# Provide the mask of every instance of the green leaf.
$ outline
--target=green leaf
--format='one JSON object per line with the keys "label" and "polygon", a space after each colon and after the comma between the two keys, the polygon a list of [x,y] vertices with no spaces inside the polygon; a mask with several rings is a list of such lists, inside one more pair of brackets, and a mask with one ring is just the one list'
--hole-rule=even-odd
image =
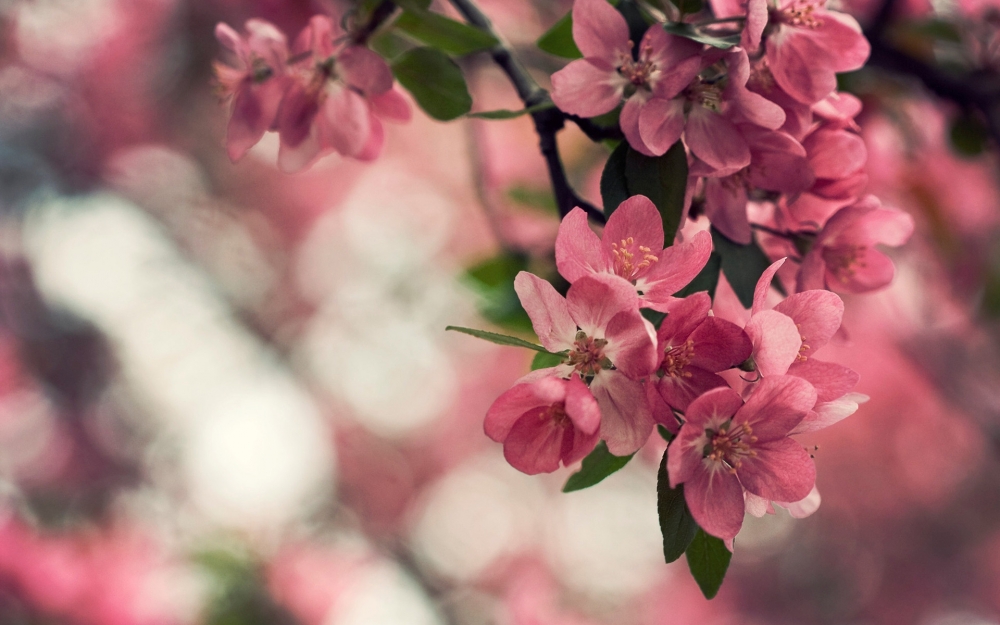
{"label": "green leaf", "polygon": [[740,301],[744,308],[751,308],[756,284],[762,274],[771,263],[767,256],[754,238],[749,245],[741,245],[728,239],[713,227],[711,231],[714,249],[721,257],[721,269]]}
{"label": "green leaf", "polygon": [[660,528],[663,539],[663,551],[665,560],[668,564],[678,559],[688,548],[699,529],[688,508],[684,497],[683,484],[679,484],[676,488],[671,488],[666,464],[668,449],[664,453],[657,475],[657,506]]}
{"label": "green leaf", "polygon": [[464,55],[493,47],[500,42],[493,35],[480,29],[451,19],[440,14],[414,7],[405,10],[395,23],[395,28],[422,43],[452,55]]}
{"label": "green leaf", "polygon": [[686,553],[689,567],[692,574],[706,598],[711,599],[716,596],[726,574],[732,555],[721,539],[709,535],[699,528]]}
{"label": "green leaf", "polygon": [[463,282],[479,294],[478,308],[481,315],[492,323],[505,329],[517,332],[532,332],[532,325],[530,319],[524,310],[513,286],[513,281],[518,273],[528,268],[528,258],[525,254],[513,252],[503,252],[473,266],[466,271]]}
{"label": "green leaf", "polygon": [[392,64],[393,73],[402,86],[411,93],[421,108],[432,118],[442,121],[447,121],[465,114],[471,109],[472,101],[460,68],[446,54],[433,48],[421,47],[404,52]]}
{"label": "green leaf", "polygon": [[393,31],[389,30],[380,34],[369,40],[369,45],[373,51],[377,52],[381,56],[391,62],[408,50],[412,49],[414,46],[411,41],[400,36]]}
{"label": "green leaf", "polygon": [[629,197],[629,193],[626,178],[626,156],[630,149],[627,141],[622,141],[609,156],[602,173],[600,181],[600,188],[605,216],[610,217],[619,204]]}
{"label": "green leaf", "polygon": [[644,318],[652,323],[654,327],[658,330],[662,324],[663,320],[667,317],[667,313],[647,308],[640,309],[640,313]]}
{"label": "green leaf", "polygon": [[540,352],[533,357],[531,368],[532,371],[540,369],[553,367],[562,363],[565,359],[564,355]]}
{"label": "green leaf", "polygon": [[674,295],[677,297],[686,297],[694,293],[702,291],[707,291],[709,296],[714,300],[715,293],[721,268],[721,255],[713,250],[705,266],[693,280],[684,288]]}
{"label": "green leaf", "polygon": [[983,122],[972,111],[967,111],[958,116],[952,123],[950,130],[951,145],[959,155],[966,157],[974,157],[979,155],[986,149],[988,130]]}
{"label": "green leaf", "polygon": [[472,118],[494,120],[505,120],[519,117],[554,107],[551,102],[546,102],[526,108],[514,111],[505,109],[497,110],[468,113],[467,117]]}
{"label": "green leaf", "polygon": [[610,453],[605,442],[601,440],[593,451],[583,459],[581,469],[569,477],[563,489],[564,493],[576,491],[595,485],[622,468],[630,461],[634,454],[626,456],[616,456]]}
{"label": "green leaf", "polygon": [[740,34],[721,36],[713,35],[686,23],[674,22],[664,24],[664,28],[668,33],[686,38],[724,50],[740,44]]}
{"label": "green leaf", "polygon": [[572,36],[572,13],[570,12],[558,21],[545,33],[537,40],[536,45],[542,50],[556,56],[571,59],[578,59],[583,57]]}
{"label": "green leaf", "polygon": [[664,155],[657,157],[648,157],[630,148],[627,150],[625,174],[629,195],[644,195],[652,201],[659,211],[663,222],[665,245],[671,245],[682,220],[688,173],[687,158],[682,141],[677,141]]}
{"label": "green leaf", "polygon": [[674,5],[677,7],[681,15],[694,14],[699,12],[703,9],[703,4],[702,0],[673,0]]}
{"label": "green leaf", "polygon": [[668,443],[672,442],[675,437],[666,427],[661,424],[657,424],[657,430],[660,436]]}
{"label": "green leaf", "polygon": [[545,353],[550,353],[543,347],[516,337],[475,329],[449,325],[444,329],[455,331],[466,334],[492,342],[496,344],[508,346],[522,347]]}

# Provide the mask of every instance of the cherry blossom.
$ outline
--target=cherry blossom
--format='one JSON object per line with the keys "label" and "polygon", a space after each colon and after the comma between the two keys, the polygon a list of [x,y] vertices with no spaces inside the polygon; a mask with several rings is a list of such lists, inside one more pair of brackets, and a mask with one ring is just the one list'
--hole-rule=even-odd
{"label": "cherry blossom", "polygon": [[487,436],[503,444],[505,457],[512,466],[525,473],[532,474],[555,471],[561,463],[567,466],[583,458],[593,449],[599,440],[600,410],[596,400],[577,374],[573,374],[569,379],[547,376],[534,381],[517,384],[497,398],[487,413],[484,425]]}
{"label": "cherry blossom", "polygon": [[237,68],[216,61],[214,68],[221,93],[230,103],[230,116],[226,140],[228,155],[235,163],[274,125],[280,103],[288,84],[285,68],[288,57],[288,46],[284,34],[270,23],[259,19],[249,19],[245,25],[248,35],[244,38],[224,22],[216,26],[215,35],[219,43],[236,55]]}
{"label": "cherry blossom", "polygon": [[706,532],[723,539],[733,539],[741,528],[745,509],[744,491],[771,501],[800,501],[809,494],[815,483],[815,466],[808,452],[788,435],[806,415],[816,399],[816,392],[808,382],[790,375],[762,379],[745,402],[732,388],[719,388],[709,391],[691,403],[677,437],[669,444],[667,465],[671,488],[683,483],[685,499],[693,517]]}
{"label": "cherry blossom", "polygon": [[279,164],[284,170],[292,172],[304,169],[320,156],[331,151],[361,159],[371,159],[379,154],[384,138],[384,132],[378,117],[404,122],[410,118],[409,104],[393,88],[393,77],[387,64],[381,56],[361,45],[337,45],[343,34],[333,20],[326,16],[316,15],[298,37],[293,47],[293,58],[300,59],[292,68],[293,82],[285,95],[278,112],[277,125],[281,141]]}
{"label": "cherry blossom", "polygon": [[572,284],[564,299],[550,283],[530,273],[520,272],[514,280],[515,289],[540,341],[552,353],[565,353],[565,362],[555,367],[538,371],[566,378],[575,373],[588,381],[601,410],[600,434],[614,455],[626,455],[636,451],[645,443],[653,429],[653,422],[641,379],[653,372],[657,364],[655,329],[639,313],[637,296],[632,286],[616,276],[604,275],[583,276]]}
{"label": "cherry blossom", "polygon": [[664,248],[664,235],[662,221],[658,210],[646,196],[634,196],[621,203],[611,215],[600,239],[589,227],[586,212],[576,207],[561,222],[555,244],[556,262],[559,273],[571,283],[589,275],[610,275],[617,276],[632,285],[639,298],[639,305],[663,311],[673,300],[673,295],[689,283],[707,263],[712,247],[710,235],[706,232],[697,233],[689,241]]}
{"label": "cherry blossom", "polygon": [[907,213],[882,207],[878,199],[868,195],[852,206],[840,210],[831,217],[816,237],[812,247],[803,260],[798,279],[798,290],[829,288],[835,291],[857,293],[873,291],[888,285],[894,276],[895,270],[893,262],[874,245],[900,246],[908,240],[914,230],[914,220]]}
{"label": "cherry blossom", "polygon": [[[711,300],[707,293],[701,292],[673,302],[657,333],[660,358],[656,373],[655,385],[664,402],[670,407],[683,411],[696,397],[713,388],[726,386],[726,382],[717,373],[734,367],[745,361],[751,354],[752,344],[742,329],[730,322],[709,315]],[[669,418],[662,423],[672,431],[677,432],[677,421],[668,413]]]}

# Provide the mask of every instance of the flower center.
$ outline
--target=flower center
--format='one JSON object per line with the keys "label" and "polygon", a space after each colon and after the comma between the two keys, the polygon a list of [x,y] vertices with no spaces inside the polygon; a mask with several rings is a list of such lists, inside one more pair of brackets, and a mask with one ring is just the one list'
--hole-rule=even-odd
{"label": "flower center", "polygon": [[856,274],[858,269],[864,269],[867,265],[863,258],[867,247],[863,245],[845,245],[824,250],[823,256],[829,271],[835,275],[840,282],[845,282],[853,278]]}
{"label": "flower center", "polygon": [[796,360],[803,362],[808,360],[808,356],[804,354],[811,348],[807,343],[807,338],[801,334],[801,324],[796,324],[797,330],[798,328],[800,334],[801,344],[799,352],[796,356]]}
{"label": "flower center", "polygon": [[569,418],[566,412],[564,404],[553,404],[548,407],[540,411],[538,415],[539,421],[546,421],[551,420],[557,427],[564,427],[570,423]]}
{"label": "flower center", "polygon": [[660,377],[667,376],[674,377],[691,378],[692,374],[686,370],[694,355],[694,345],[692,339],[689,339],[683,344],[666,350],[663,361],[658,370]]}
{"label": "flower center", "polygon": [[[653,74],[657,69],[657,65],[650,60],[652,52],[652,46],[647,45],[641,47],[639,51],[639,61],[633,60],[630,56],[622,55],[618,69],[618,72],[628,80],[635,87],[649,87]],[[629,47],[632,48],[632,42],[629,42]]]}
{"label": "flower center", "polygon": [[253,82],[257,83],[261,83],[270,78],[274,73],[271,67],[267,64],[266,60],[254,54],[251,61],[251,73]]}
{"label": "flower center", "polygon": [[685,90],[684,95],[691,104],[705,107],[715,112],[720,112],[722,107],[722,87],[718,81],[709,82],[701,77],[697,77]]}
{"label": "flower center", "polygon": [[758,455],[750,446],[757,441],[757,437],[753,436],[751,425],[743,423],[733,427],[732,422],[728,421],[717,430],[706,429],[705,434],[708,441],[703,450],[704,458],[716,463],[723,463],[732,474],[742,465],[742,459],[748,457],[752,458]]}
{"label": "flower center", "polygon": [[772,11],[772,17],[776,20],[791,26],[815,29],[822,25],[822,20],[815,15],[816,10],[821,7],[821,3],[814,0],[796,0],[783,9]]}
{"label": "flower center", "polygon": [[636,259],[636,255],[631,249],[635,242],[631,236],[616,243],[612,243],[612,253],[614,260],[614,273],[634,283],[640,273],[658,261],[658,257],[652,254],[650,248],[641,245],[637,247],[641,260]]}
{"label": "flower center", "polygon": [[593,376],[603,369],[608,369],[613,365],[604,354],[604,347],[608,344],[606,339],[596,339],[588,336],[582,330],[577,332],[573,349],[569,352],[567,362],[582,376]]}

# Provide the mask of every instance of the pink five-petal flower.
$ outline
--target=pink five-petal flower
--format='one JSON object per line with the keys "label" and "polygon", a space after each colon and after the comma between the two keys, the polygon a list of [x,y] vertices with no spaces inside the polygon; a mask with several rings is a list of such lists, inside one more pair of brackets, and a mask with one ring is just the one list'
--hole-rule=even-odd
{"label": "pink five-petal flower", "polygon": [[[640,42],[637,59],[633,57],[628,26],[623,16],[604,0],[576,0],[573,9],[573,31],[574,39],[585,58],[572,62],[552,76],[552,96],[554,104],[567,113],[590,117],[612,111],[625,96],[628,100],[623,118],[636,117],[651,96],[671,98],[700,70],[700,61],[696,57],[701,46],[692,41],[667,34],[659,23],[651,25]],[[627,124],[623,122],[622,128],[628,136]]]}
{"label": "pink five-petal flower", "polygon": [[815,466],[808,452],[799,444],[788,437],[789,432],[803,419],[815,401],[815,390],[804,380],[789,375],[763,379],[744,404],[739,394],[729,388],[719,388],[708,391],[690,404],[678,436],[669,444],[667,465],[671,486],[685,483],[685,498],[693,517],[706,532],[723,539],[732,539],[741,529],[745,507],[743,490],[771,501],[799,501],[807,496],[815,484]]}
{"label": "pink five-petal flower", "polygon": [[775,376],[784,375],[799,355],[802,345],[801,335],[793,320],[785,314],[764,308],[766,297],[775,273],[784,262],[784,258],[775,262],[764,271],[757,283],[750,318],[744,328],[753,345],[752,357],[756,369],[761,376]]}
{"label": "pink five-petal flower", "polygon": [[601,409],[601,435],[614,455],[627,455],[639,449],[649,437],[654,424],[641,379],[653,372],[657,363],[655,329],[639,313],[637,296],[633,286],[616,276],[606,275],[583,276],[571,285],[565,299],[557,293],[550,283],[528,272],[521,272],[515,279],[515,289],[540,341],[551,352],[567,352],[565,363],[544,371],[564,378],[575,373],[588,381]]}
{"label": "pink five-petal flower", "polygon": [[875,196],[866,196],[852,206],[841,209],[830,218],[817,236],[812,247],[803,260],[798,281],[798,290],[825,288],[840,292],[860,293],[876,290],[890,284],[896,270],[891,260],[874,245],[901,246],[911,237],[915,223],[908,213],[882,207]]}
{"label": "pink five-petal flower", "polygon": [[600,411],[596,399],[575,373],[568,379],[549,376],[530,382],[517,384],[497,398],[487,413],[484,424],[485,433],[492,439],[503,444],[505,457],[512,466],[529,475],[557,470],[560,463],[567,466],[587,455],[599,440]]}
{"label": "pink five-petal flower", "polygon": [[281,100],[288,86],[285,67],[288,56],[288,48],[285,36],[273,25],[263,20],[251,19],[244,24],[248,34],[245,39],[225,23],[219,23],[215,30],[216,37],[221,44],[235,54],[239,67],[235,68],[221,63],[215,63],[216,74],[223,96],[231,101],[230,119],[227,130],[227,151],[231,160],[238,161],[253,146],[274,123]]}
{"label": "pink five-petal flower", "polygon": [[563,219],[558,231],[555,247],[557,268],[562,276],[571,284],[588,275],[609,274],[618,276],[631,284],[638,295],[640,306],[663,311],[673,299],[673,295],[694,279],[708,261],[712,249],[711,236],[706,232],[699,232],[689,241],[663,248],[664,235],[661,216],[652,202],[644,196],[633,196],[620,204],[610,217],[600,239],[589,227],[586,212],[576,207]]}
{"label": "pink five-petal flower", "polygon": [[281,140],[278,165],[287,172],[299,171],[307,167],[320,156],[331,151],[354,158],[372,159],[380,152],[384,134],[376,113],[390,120],[407,121],[410,115],[408,103],[393,88],[392,74],[384,59],[364,46],[354,45],[338,46],[335,42],[343,34],[337,24],[329,17],[318,15],[313,17],[297,38],[293,48],[294,58],[302,59],[294,66],[294,82],[283,99],[277,117],[277,127]]}
{"label": "pink five-petal flower", "polygon": [[[733,323],[708,315],[712,302],[707,293],[700,292],[683,299],[677,300],[667,309],[668,313],[657,333],[661,360],[657,368],[656,378],[652,378],[663,401],[672,408],[683,411],[696,397],[713,388],[726,386],[726,381],[716,373],[738,366],[752,354],[752,344],[744,331]],[[671,432],[676,432],[678,425],[671,413],[659,419]]]}
{"label": "pink five-petal flower", "polygon": [[769,23],[765,33],[765,47],[772,75],[783,90],[800,102],[812,104],[823,99],[836,88],[836,73],[859,69],[869,57],[870,47],[855,19],[847,14],[826,10],[826,0],[782,0],[769,12]]}

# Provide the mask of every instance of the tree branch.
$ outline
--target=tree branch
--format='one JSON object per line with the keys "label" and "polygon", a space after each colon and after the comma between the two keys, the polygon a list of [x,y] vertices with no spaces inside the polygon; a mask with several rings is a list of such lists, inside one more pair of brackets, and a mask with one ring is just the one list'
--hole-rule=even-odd
{"label": "tree branch", "polygon": [[352,34],[352,38],[355,43],[360,45],[366,43],[382,25],[385,21],[389,19],[396,10],[397,6],[392,0],[383,0],[372,12],[371,16],[365,25]]}
{"label": "tree branch", "polygon": [[[558,149],[556,135],[564,126],[564,121],[568,116],[557,108],[549,108],[531,114],[539,139],[541,153],[545,159],[559,212],[564,217],[576,206],[586,211],[590,217],[599,223],[605,223],[606,217],[602,211],[579,197],[570,185]],[[489,18],[470,0],[448,0],[470,24],[493,35],[500,42],[488,50],[494,61],[508,77],[526,108],[550,101],[548,93],[538,85],[525,68],[513,55],[510,49],[493,28]]]}

